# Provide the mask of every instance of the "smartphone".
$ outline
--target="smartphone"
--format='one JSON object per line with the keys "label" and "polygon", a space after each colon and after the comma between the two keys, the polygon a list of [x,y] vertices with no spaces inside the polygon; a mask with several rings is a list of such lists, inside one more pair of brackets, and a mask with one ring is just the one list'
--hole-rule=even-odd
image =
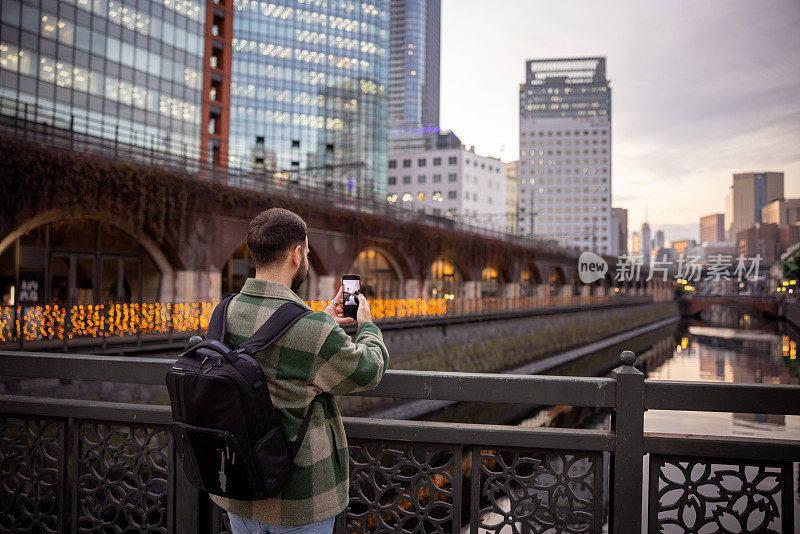
{"label": "smartphone", "polygon": [[342,276],[343,306],[343,317],[352,317],[355,321],[357,317],[358,303],[357,295],[361,292],[361,285],[360,276],[356,274],[348,274]]}

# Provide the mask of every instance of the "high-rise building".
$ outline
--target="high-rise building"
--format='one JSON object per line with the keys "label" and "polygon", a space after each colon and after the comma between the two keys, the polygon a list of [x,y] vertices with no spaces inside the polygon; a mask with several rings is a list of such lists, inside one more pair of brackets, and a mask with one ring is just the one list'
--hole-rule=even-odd
{"label": "high-rise building", "polygon": [[733,221],[734,217],[733,204],[733,188],[731,185],[725,198],[725,205],[724,220],[725,226],[724,230],[725,234],[724,237],[726,241],[732,241],[736,238],[733,235]]}
{"label": "high-rise building", "polygon": [[419,212],[453,219],[477,226],[505,231],[507,222],[506,215],[507,175],[506,164],[495,158],[476,155],[473,147],[467,150],[450,131],[445,136],[437,132],[419,134],[429,140],[422,149],[417,142],[408,144],[410,148],[391,151],[389,159],[388,192],[386,199],[389,203]]}
{"label": "high-rise building", "polygon": [[783,198],[784,192],[784,172],[749,172],[734,174],[732,191],[733,211],[732,231],[734,238],[738,240],[738,233],[761,221],[761,211],[764,206],[775,200]]}
{"label": "high-rise building", "polygon": [[265,173],[269,178],[293,180],[307,185],[336,186],[351,193],[385,199],[387,142],[389,35],[389,0],[377,0],[368,4],[282,1],[262,3],[239,0],[116,0],[112,1],[54,0],[44,3],[3,0],[0,39],[0,113],[64,131],[102,147],[123,148],[128,159],[159,164],[165,155],[179,157],[188,170],[197,171],[201,162]]}
{"label": "high-rise building", "polygon": [[323,185],[349,193],[383,199],[386,195],[389,37],[389,0],[358,4],[347,2],[308,2],[300,4],[293,0],[274,0],[270,3],[234,0],[230,105],[231,110],[229,156],[230,166],[260,171],[311,185]]}
{"label": "high-rise building", "polygon": [[641,254],[641,240],[640,235],[638,231],[633,231],[631,238],[631,243],[629,255],[633,256]]}
{"label": "high-rise building", "polygon": [[773,223],[779,226],[793,225],[800,222],[800,197],[793,199],[784,199],[776,200],[766,205],[762,209],[762,222],[766,224]]}
{"label": "high-rise building", "polygon": [[611,103],[609,82],[605,72],[605,57],[537,59],[526,61],[526,79],[519,92],[520,139],[518,223],[520,234],[544,236],[558,241],[565,245],[581,247],[603,253],[611,253]]}
{"label": "high-rise building", "polygon": [[518,179],[517,172],[517,167],[518,161],[506,163],[507,178],[506,185],[506,231],[511,234],[516,234],[518,229],[517,220]]}
{"label": "high-rise building", "polygon": [[[62,132],[68,132],[72,141],[91,142],[98,148],[111,147],[141,159],[174,156],[200,161],[201,153],[202,112],[206,56],[206,21],[213,4],[202,0],[167,2],[161,0],[119,1],[49,1],[44,3],[15,0],[3,0],[0,38],[0,114],[37,124],[36,129],[48,128],[54,139]],[[225,19],[225,9],[220,9],[220,24]]]}
{"label": "high-rise building", "polygon": [[628,211],[623,208],[612,208],[611,213],[611,244],[609,252],[610,255],[623,255],[628,253]]}
{"label": "high-rise building", "polygon": [[391,17],[389,75],[389,115],[392,129],[404,129],[428,126],[439,127],[440,76],[440,50],[441,0],[391,0]]}
{"label": "high-rise building", "polygon": [[682,239],[680,240],[675,240],[671,242],[671,247],[674,251],[676,258],[682,256],[686,258],[692,253],[694,248],[696,248],[697,244],[695,240]]}
{"label": "high-rise building", "polygon": [[701,243],[708,243],[725,241],[726,234],[725,229],[725,217],[724,213],[718,213],[705,216],[700,218],[699,226],[700,240]]}
{"label": "high-rise building", "polygon": [[650,226],[648,222],[643,222],[641,228],[641,237],[640,248],[639,252],[644,256],[648,256],[652,249],[651,233]]}
{"label": "high-rise building", "polygon": [[665,235],[663,230],[657,230],[655,236],[653,243],[653,249],[661,249],[665,247]]}

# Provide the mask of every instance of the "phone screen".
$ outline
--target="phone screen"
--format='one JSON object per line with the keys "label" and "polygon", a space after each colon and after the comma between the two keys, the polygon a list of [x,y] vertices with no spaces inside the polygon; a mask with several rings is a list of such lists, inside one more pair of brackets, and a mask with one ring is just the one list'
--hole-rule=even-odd
{"label": "phone screen", "polygon": [[344,300],[343,304],[347,306],[357,306],[358,302],[356,296],[360,291],[360,279],[351,279],[343,278],[343,294]]}

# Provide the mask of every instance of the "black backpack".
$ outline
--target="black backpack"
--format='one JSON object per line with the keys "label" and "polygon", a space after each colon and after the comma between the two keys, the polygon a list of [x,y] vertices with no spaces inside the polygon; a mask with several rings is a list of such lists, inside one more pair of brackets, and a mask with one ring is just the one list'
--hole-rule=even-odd
{"label": "black backpack", "polygon": [[252,356],[272,344],[309,311],[298,304],[290,302],[284,304],[236,351],[224,344],[228,305],[235,295],[231,295],[218,304],[213,311],[205,339],[183,352],[165,378],[170,397],[173,419],[172,430],[177,454],[189,481],[202,491],[239,500],[258,500],[277,496],[288,479],[293,460],[307,431],[316,398],[311,403],[294,442],[288,442],[280,427],[277,410],[272,405],[264,372]]}

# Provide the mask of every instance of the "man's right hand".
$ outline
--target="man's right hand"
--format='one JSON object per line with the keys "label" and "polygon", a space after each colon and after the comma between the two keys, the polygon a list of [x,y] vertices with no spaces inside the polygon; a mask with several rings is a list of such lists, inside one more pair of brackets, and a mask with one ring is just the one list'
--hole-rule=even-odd
{"label": "man's right hand", "polygon": [[357,321],[360,326],[364,322],[373,322],[373,321],[369,304],[367,300],[360,292],[357,296],[359,305],[357,312]]}

